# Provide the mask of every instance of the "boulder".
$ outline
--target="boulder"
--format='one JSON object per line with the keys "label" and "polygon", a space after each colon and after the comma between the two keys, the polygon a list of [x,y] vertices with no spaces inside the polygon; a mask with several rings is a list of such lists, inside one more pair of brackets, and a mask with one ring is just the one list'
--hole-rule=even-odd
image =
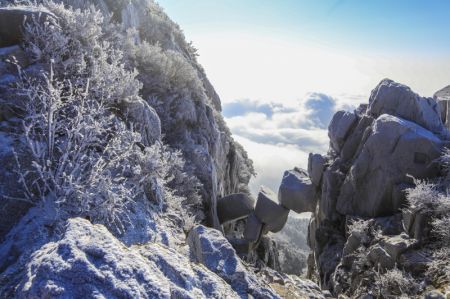
{"label": "boulder", "polygon": [[353,113],[345,111],[338,111],[333,117],[329,125],[328,130],[328,135],[330,139],[330,145],[336,152],[340,152],[341,148],[345,141],[351,130],[357,122],[357,116]]}
{"label": "boulder", "polygon": [[263,227],[263,223],[258,219],[254,213],[251,213],[248,217],[245,226],[244,232],[243,234],[245,239],[249,242],[257,242],[259,239],[261,235]]}
{"label": "boulder", "polygon": [[120,114],[127,122],[131,126],[138,132],[142,135],[142,143],[146,146],[151,146],[155,141],[159,141],[161,138],[161,122],[158,115],[155,110],[139,97],[134,97],[121,100],[117,103],[117,107]]}
{"label": "boulder", "polygon": [[376,245],[375,245],[370,249],[368,254],[368,258],[376,267],[380,267],[382,269],[391,269],[395,267],[395,259],[391,256],[390,256],[388,252],[378,244]]}
{"label": "boulder", "polygon": [[402,223],[402,213],[398,213],[392,216],[380,217],[378,217],[373,219],[375,227],[380,230],[383,235],[398,235],[402,233],[403,232]]}
{"label": "boulder", "polygon": [[360,148],[360,144],[366,141],[364,137],[368,136],[368,133],[374,120],[371,116],[363,115],[359,120],[356,126],[343,145],[340,155],[343,161],[347,161],[351,159],[356,156]]}
{"label": "boulder", "polygon": [[23,40],[24,34],[24,26],[34,21],[44,24],[44,22],[50,21],[55,22],[56,18],[53,14],[44,8],[28,7],[19,7],[4,7],[0,8],[0,48],[19,44]]}
{"label": "boulder", "polygon": [[402,234],[394,236],[387,236],[382,238],[379,242],[380,246],[395,260],[397,260],[399,256],[407,250],[413,245],[417,242],[413,239],[410,239],[407,234],[403,233]]}
{"label": "boulder", "polygon": [[441,132],[443,128],[440,109],[436,101],[432,98],[427,98],[421,97],[415,93],[408,87],[406,86],[388,79],[383,79],[372,92],[369,101],[368,114],[376,118],[384,114],[388,114],[411,121],[423,127],[432,132],[437,133]]}
{"label": "boulder", "polygon": [[241,219],[247,216],[254,211],[255,201],[252,197],[246,194],[242,193],[237,193],[228,195],[218,199],[217,204],[217,213],[221,224],[231,221]]}
{"label": "boulder", "polygon": [[333,274],[341,259],[342,252],[343,246],[343,242],[337,242],[339,243],[332,242],[328,242],[325,246],[317,259],[317,267],[319,272],[320,282],[320,286],[324,289],[332,289]]}
{"label": "boulder", "polygon": [[394,116],[383,114],[375,121],[372,132],[352,166],[341,188],[336,207],[337,211],[342,214],[366,217],[375,217],[393,215],[402,207],[403,203],[393,201],[394,186],[403,183],[411,183],[411,176],[418,178],[431,178],[439,175],[439,167],[434,161],[441,155],[442,141],[429,131],[412,122]]}
{"label": "boulder", "polygon": [[277,232],[281,230],[284,226],[287,221],[289,210],[281,205],[277,202],[276,195],[273,191],[266,187],[262,186],[257,199],[255,210],[255,215],[262,223],[266,224],[267,229],[272,232]]}
{"label": "boulder", "polygon": [[434,216],[433,212],[424,210],[424,211],[412,208],[408,209],[402,210],[402,216],[403,222],[402,220],[404,230],[408,233],[410,237],[415,239],[422,243],[430,238],[432,229],[432,221]]}
{"label": "boulder", "polygon": [[355,112],[358,116],[362,116],[366,114],[368,108],[368,104],[364,103],[360,104],[359,105],[355,110]]}
{"label": "boulder", "polygon": [[312,249],[316,248],[316,236],[317,222],[316,218],[313,213],[310,219],[310,221],[308,227],[307,245]]}
{"label": "boulder", "polygon": [[356,251],[361,244],[361,240],[362,238],[361,234],[357,232],[352,232],[347,239],[343,249],[342,255],[345,256],[349,255]]}
{"label": "boulder", "polygon": [[441,118],[447,129],[450,129],[450,111],[449,107],[450,97],[450,85],[436,92],[433,97],[435,99],[439,106],[441,114]]}
{"label": "boulder", "polygon": [[309,212],[314,212],[317,204],[316,187],[313,185],[306,172],[300,169],[294,168],[296,169],[285,171],[282,179],[278,194],[278,202],[283,206],[298,213]]}
{"label": "boulder", "polygon": [[204,265],[208,269],[223,278],[226,282],[230,284],[234,291],[246,299],[249,293],[256,298],[277,298],[276,294],[271,290],[260,285],[254,273],[247,270],[236,253],[232,246],[218,230],[217,230],[200,225],[193,228],[188,235],[188,242],[193,260]]}
{"label": "boulder", "polygon": [[319,154],[310,153],[308,159],[308,174],[311,181],[315,186],[320,186],[321,181],[324,169],[326,168],[326,165],[327,161],[325,157]]}
{"label": "boulder", "polygon": [[[240,298],[224,280],[203,266],[191,262],[189,258],[166,246],[152,242],[138,246],[127,247],[117,239],[103,225],[95,225],[83,218],[74,218],[55,224],[55,215],[45,215],[36,210],[41,213],[28,213],[11,232],[6,242],[0,245],[0,252],[4,253],[8,252],[8,259],[0,258],[1,270],[0,298],[175,298],[223,298],[223,294],[235,298]],[[54,219],[42,220],[46,217]]]}
{"label": "boulder", "polygon": [[336,205],[340,190],[345,178],[345,176],[341,171],[328,168],[324,173],[322,181],[322,191],[319,208],[319,217],[322,219],[328,219],[333,221],[339,219],[339,216],[336,209]]}

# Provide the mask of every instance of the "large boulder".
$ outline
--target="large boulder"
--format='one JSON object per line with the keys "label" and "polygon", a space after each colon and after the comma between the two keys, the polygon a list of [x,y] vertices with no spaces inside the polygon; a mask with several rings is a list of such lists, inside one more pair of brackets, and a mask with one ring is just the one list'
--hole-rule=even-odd
{"label": "large boulder", "polygon": [[340,152],[341,148],[352,129],[357,121],[357,116],[353,113],[346,111],[338,111],[333,117],[329,125],[328,130],[328,135],[330,139],[330,145],[336,152]]}
{"label": "large boulder", "polygon": [[362,144],[364,143],[366,138],[370,135],[371,126],[374,120],[373,118],[367,115],[362,115],[354,129],[343,145],[340,155],[343,161],[348,161],[357,155],[360,149]]}
{"label": "large boulder", "polygon": [[441,132],[443,128],[440,109],[436,101],[432,98],[427,98],[421,97],[406,86],[388,79],[383,79],[372,92],[369,101],[368,114],[376,118],[383,114],[388,114],[414,122],[430,131],[437,133]]}
{"label": "large boulder", "polygon": [[8,257],[0,256],[0,298],[7,298],[209,298],[223,298],[223,294],[235,298],[240,298],[225,281],[203,266],[191,262],[189,258],[173,249],[157,243],[149,243],[137,246],[127,247],[117,239],[103,225],[95,225],[82,218],[75,218],[60,222],[55,222],[55,215],[41,214],[36,209],[36,213],[29,213],[11,232],[6,242],[0,245],[0,252]]}
{"label": "large boulder", "polygon": [[193,260],[204,265],[211,271],[223,278],[226,282],[230,284],[234,291],[244,298],[250,294],[256,298],[276,298],[278,297],[272,290],[265,288],[259,284],[256,276],[252,272],[247,270],[237,255],[231,244],[225,238],[220,231],[200,225],[192,229],[188,236],[188,242]]}
{"label": "large boulder", "polygon": [[295,169],[286,171],[283,176],[281,184],[279,188],[278,196],[278,200],[281,205],[297,213],[310,212],[314,212],[317,204],[316,187],[313,185],[306,172],[300,169],[296,168]]}
{"label": "large boulder", "polygon": [[345,174],[338,169],[333,170],[332,168],[328,168],[324,173],[322,181],[322,190],[319,207],[319,219],[328,219],[332,221],[337,220],[340,218],[337,212],[337,202],[341,187],[345,179]]}
{"label": "large boulder", "polygon": [[218,199],[217,204],[217,213],[221,224],[225,223],[229,221],[241,219],[246,217],[254,211],[255,201],[252,197],[246,194],[242,193],[236,193],[234,194],[228,195]]}
{"label": "large boulder", "polygon": [[324,169],[326,168],[326,165],[327,161],[325,157],[319,154],[310,153],[308,159],[308,174],[312,183],[316,186],[320,186],[321,181]]}
{"label": "large boulder", "polygon": [[54,22],[56,18],[53,14],[44,8],[28,7],[17,7],[4,7],[0,8],[0,48],[14,45],[19,43],[23,40],[25,27],[24,26],[34,21],[44,24],[44,22],[50,21]]}
{"label": "large boulder", "polygon": [[281,230],[284,226],[287,221],[289,210],[278,203],[276,194],[272,190],[262,185],[260,192],[259,192],[255,209],[255,215],[262,223],[267,224],[265,228],[269,231],[273,232],[277,232]]}
{"label": "large boulder", "polygon": [[139,97],[134,97],[121,100],[117,103],[117,107],[120,114],[127,122],[135,130],[141,134],[142,138],[142,143],[146,146],[152,145],[155,141],[159,141],[161,138],[161,122],[158,115],[155,110]]}
{"label": "large boulder", "polygon": [[429,131],[414,123],[394,116],[384,114],[377,118],[373,127],[373,132],[364,145],[346,177],[338,198],[336,208],[339,214],[372,217],[392,215],[400,209],[403,203],[393,201],[394,187],[399,184],[412,182],[410,176],[417,178],[430,178],[439,174],[439,166],[433,162],[441,155],[442,141]]}
{"label": "large boulder", "polygon": [[450,129],[450,109],[449,105],[450,101],[450,85],[436,92],[433,97],[435,99],[439,106],[441,114],[441,118],[447,129]]}
{"label": "large boulder", "polygon": [[246,240],[253,243],[258,241],[260,238],[263,228],[263,223],[258,219],[254,213],[253,213],[248,216],[246,223],[243,235],[245,239]]}

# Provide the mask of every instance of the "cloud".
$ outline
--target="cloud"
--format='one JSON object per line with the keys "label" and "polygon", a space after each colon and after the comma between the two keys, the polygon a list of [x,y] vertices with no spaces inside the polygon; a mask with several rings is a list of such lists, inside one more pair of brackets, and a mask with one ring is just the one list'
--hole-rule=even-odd
{"label": "cloud", "polygon": [[223,105],[222,114],[227,118],[238,116],[243,116],[251,112],[264,113],[267,117],[271,118],[274,113],[281,112],[288,112],[289,108],[285,107],[281,104],[272,102],[266,103],[258,101],[253,101],[249,99],[243,99],[241,100],[237,100],[227,103]]}
{"label": "cloud", "polygon": [[257,177],[251,181],[250,188],[255,195],[259,189],[260,185],[265,185],[277,191],[283,172],[296,166],[303,168],[307,168],[307,160],[309,152],[325,154],[328,149],[329,142],[327,128],[330,121],[335,112],[342,109],[352,110],[356,107],[356,103],[361,102],[361,96],[345,97],[344,100],[321,93],[309,93],[304,97],[297,101],[295,105],[276,102],[264,102],[247,99],[237,100],[223,104],[223,111],[226,121],[236,140],[242,144],[253,161],[257,172]]}
{"label": "cloud", "polygon": [[235,140],[239,142],[247,151],[250,154],[254,164],[257,176],[250,181],[250,188],[253,194],[256,195],[261,185],[264,185],[277,192],[284,172],[284,170],[291,169],[296,166],[298,167],[305,168],[307,164],[308,153],[295,146],[286,144],[280,145],[264,144],[252,141],[244,137],[238,136],[234,136]]}

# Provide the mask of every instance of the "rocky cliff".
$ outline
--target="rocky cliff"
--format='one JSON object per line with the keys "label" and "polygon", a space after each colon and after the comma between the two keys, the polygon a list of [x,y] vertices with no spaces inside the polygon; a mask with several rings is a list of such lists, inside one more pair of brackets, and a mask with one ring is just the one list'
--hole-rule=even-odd
{"label": "rocky cliff", "polygon": [[[196,59],[195,49],[186,41],[180,28],[152,1],[41,1],[19,4],[6,0],[0,2],[0,197],[0,298],[194,298],[322,298],[326,295],[313,282],[284,274],[267,267],[261,258],[270,254],[272,262],[276,255],[272,240],[267,239],[264,247],[249,249],[254,258],[249,264],[238,255],[240,242],[234,243],[230,236],[242,232],[237,226],[225,224],[248,215],[254,208],[247,185],[253,171],[252,163],[241,146],[234,141],[220,114],[220,100]],[[234,193],[241,210],[224,212],[223,198]]]}
{"label": "rocky cliff", "polygon": [[[448,154],[449,134],[447,126],[448,87],[435,94],[434,98],[421,97],[404,85],[385,79],[372,91],[368,104],[362,104],[354,112],[340,111],[335,114],[329,126],[330,149],[327,155],[310,154],[307,171],[296,169],[286,172],[279,190],[279,203],[296,212],[312,212],[309,228],[309,245],[313,251],[309,259],[309,278],[316,277],[322,288],[331,290],[335,295],[355,297],[366,296],[391,298],[400,296],[417,297],[427,293],[426,298],[444,298],[443,292],[449,294],[448,244],[446,240],[448,229],[444,227],[450,212],[450,200],[448,196],[448,165],[445,161]],[[436,265],[441,268],[436,275]]]}

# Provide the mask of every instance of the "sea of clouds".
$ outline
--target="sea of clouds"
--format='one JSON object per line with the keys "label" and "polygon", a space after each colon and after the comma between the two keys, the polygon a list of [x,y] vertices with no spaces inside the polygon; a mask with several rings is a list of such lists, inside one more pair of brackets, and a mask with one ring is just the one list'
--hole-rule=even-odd
{"label": "sea of clouds", "polygon": [[367,101],[364,96],[350,96],[346,95],[335,97],[321,93],[309,93],[294,103],[286,103],[271,101],[260,101],[248,99],[235,100],[223,104],[223,114],[236,140],[244,146],[254,163],[257,176],[250,181],[250,189],[255,196],[261,185],[267,186],[276,192],[285,170],[291,169],[295,166],[306,169],[308,156],[310,152],[325,154],[328,149],[329,142],[327,129],[330,121],[335,112],[341,110],[354,110],[358,104]]}

